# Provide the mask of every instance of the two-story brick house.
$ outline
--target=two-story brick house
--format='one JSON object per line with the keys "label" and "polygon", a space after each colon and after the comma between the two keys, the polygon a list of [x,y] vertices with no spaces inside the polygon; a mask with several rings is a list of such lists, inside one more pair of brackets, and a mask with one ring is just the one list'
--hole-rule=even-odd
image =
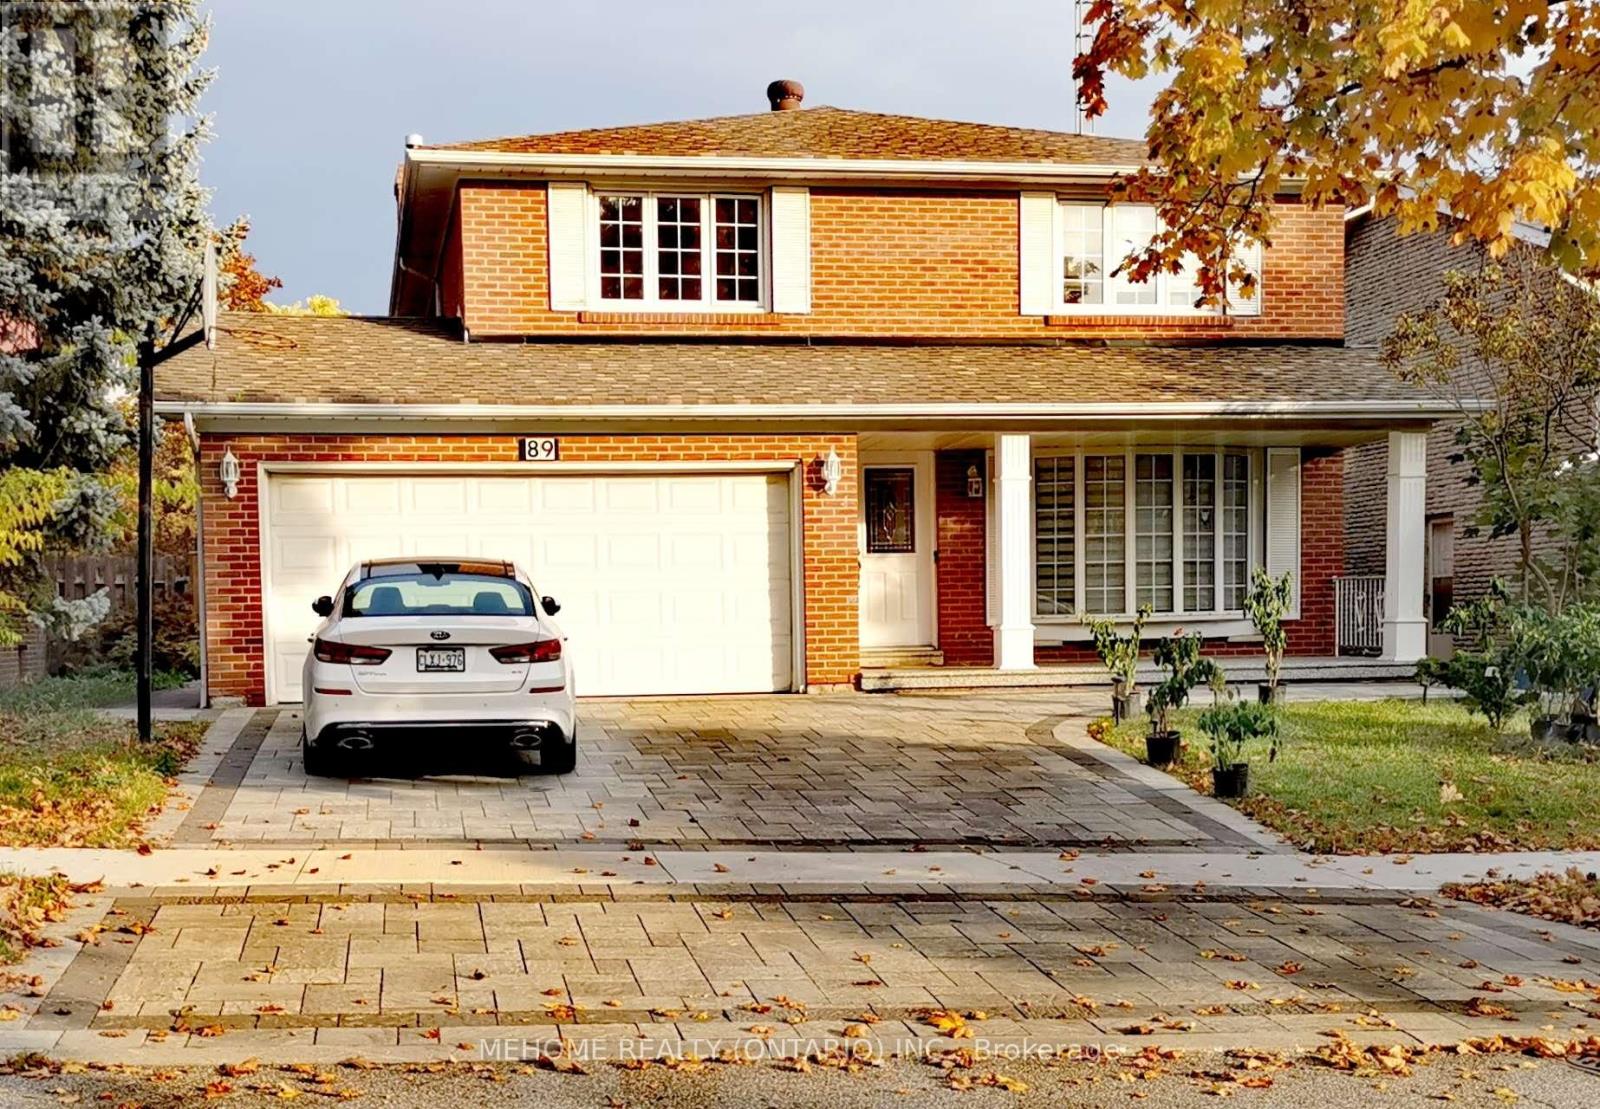
{"label": "two-story brick house", "polygon": [[1256,257],[1258,292],[1225,312],[1199,307],[1181,273],[1136,286],[1112,271],[1156,226],[1150,208],[1108,204],[1108,184],[1144,159],[1140,142],[824,108],[800,109],[795,89],[775,82],[771,111],[724,118],[440,145],[409,141],[396,185],[398,223],[389,318],[225,317],[218,348],[177,357],[159,380],[160,410],[192,419],[201,449],[207,679],[212,695],[295,701],[312,603],[359,557],[400,553],[477,553],[520,560],[560,602],[582,693],[740,693],[849,685],[873,662],[933,662],[1014,672],[1090,657],[1078,614],[1156,609],[1152,631],[1199,627],[1220,654],[1255,652],[1240,603],[1251,565],[1296,572],[1295,654],[1334,654],[1333,578],[1343,572],[1343,449],[1387,438],[1395,458],[1389,655],[1402,660],[1421,654],[1421,547],[1404,506],[1423,497],[1422,447],[1438,404],[1397,384],[1369,352],[1344,346],[1343,215],[1281,196],[1274,242]]}

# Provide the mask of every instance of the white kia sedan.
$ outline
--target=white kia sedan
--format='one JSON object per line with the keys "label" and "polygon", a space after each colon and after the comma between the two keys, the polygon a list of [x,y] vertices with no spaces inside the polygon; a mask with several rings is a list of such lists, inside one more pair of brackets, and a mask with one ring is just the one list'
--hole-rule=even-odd
{"label": "white kia sedan", "polygon": [[341,774],[357,754],[375,758],[406,752],[503,751],[548,773],[570,773],[576,761],[576,725],[572,674],[559,629],[551,619],[560,607],[552,597],[538,595],[527,575],[511,563],[478,559],[409,557],[362,562],[351,570],[333,596],[321,596],[312,607],[322,619],[304,665],[304,766],[309,775]]}

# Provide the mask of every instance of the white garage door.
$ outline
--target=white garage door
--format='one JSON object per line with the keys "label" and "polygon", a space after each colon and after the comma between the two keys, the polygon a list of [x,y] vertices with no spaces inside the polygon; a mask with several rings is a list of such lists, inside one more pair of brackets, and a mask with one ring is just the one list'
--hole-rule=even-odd
{"label": "white garage door", "polygon": [[364,559],[400,555],[468,555],[515,561],[529,572],[539,592],[556,597],[580,695],[758,692],[792,688],[791,524],[788,477],[780,474],[696,474],[533,477],[282,473],[270,476],[265,516],[264,599],[268,641],[269,699],[300,701],[301,666],[317,619],[310,606],[319,595],[331,593],[351,566]]}

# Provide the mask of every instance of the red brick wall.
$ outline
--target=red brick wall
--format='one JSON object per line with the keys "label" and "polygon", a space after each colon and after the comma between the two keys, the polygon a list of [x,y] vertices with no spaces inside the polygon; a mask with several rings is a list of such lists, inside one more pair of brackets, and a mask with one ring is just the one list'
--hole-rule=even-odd
{"label": "red brick wall", "polygon": [[939,646],[948,665],[991,665],[993,660],[993,634],[986,622],[985,587],[985,534],[986,498],[967,498],[967,468],[974,465],[983,473],[986,455],[981,451],[936,452],[935,457],[935,492]]}
{"label": "red brick wall", "polygon": [[[205,519],[208,677],[212,696],[244,696],[252,705],[264,701],[265,686],[261,598],[258,462],[509,462],[517,459],[517,439],[512,436],[256,435],[208,435],[203,438],[200,469]],[[856,440],[853,435],[760,436],[563,436],[562,459],[571,462],[804,460],[806,477],[802,494],[806,655],[806,681],[813,686],[853,682],[859,667],[857,598],[859,589]],[[242,475],[235,500],[224,498],[217,472],[223,450],[229,446],[241,463]],[[844,478],[834,497],[823,494],[819,460],[832,446],[844,462]]]}
{"label": "red brick wall", "polygon": [[443,249],[439,284],[440,298],[440,315],[451,318],[459,318],[465,315],[465,275],[460,221],[452,219]]}
{"label": "red brick wall", "polygon": [[[965,499],[965,468],[974,459],[982,466],[982,452],[940,452],[936,454],[939,612],[939,639],[948,664],[992,665],[992,634],[985,623],[984,502]],[[1335,648],[1333,579],[1344,572],[1343,451],[1319,452],[1308,450],[1303,455],[1301,521],[1300,618],[1288,624],[1290,656],[1332,656]],[[1093,648],[1085,642],[1036,647],[1037,662],[1095,662]],[[1208,643],[1207,652],[1220,657],[1260,655],[1260,648],[1254,643],[1227,643],[1219,640]]]}
{"label": "red brick wall", "polygon": [[812,312],[804,315],[731,314],[726,316],[552,312],[549,305],[545,187],[538,183],[467,181],[460,188],[457,214],[464,271],[465,323],[474,336],[545,334],[763,334],[1017,338],[1296,337],[1343,338],[1343,213],[1288,204],[1279,207],[1279,224],[1265,258],[1263,314],[1257,317],[1195,320],[1191,317],[1040,318],[1019,316],[1018,193],[1000,192],[819,188],[812,190]]}
{"label": "red brick wall", "polygon": [[1300,619],[1289,625],[1288,654],[1332,657],[1336,647],[1334,578],[1344,574],[1344,451],[1336,450],[1318,453],[1308,450],[1302,453],[1301,494]]}

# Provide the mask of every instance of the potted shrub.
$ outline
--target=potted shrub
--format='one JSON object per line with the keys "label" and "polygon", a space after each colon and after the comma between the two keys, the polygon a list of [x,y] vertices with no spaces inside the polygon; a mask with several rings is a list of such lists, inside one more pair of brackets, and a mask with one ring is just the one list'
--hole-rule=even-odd
{"label": "potted shrub", "polygon": [[1278,749],[1279,723],[1275,708],[1269,703],[1228,700],[1211,707],[1200,716],[1199,725],[1210,738],[1212,766],[1213,794],[1220,798],[1238,798],[1246,795],[1249,779],[1248,746],[1252,741],[1264,738],[1269,740],[1269,761],[1275,760]]}
{"label": "potted shrub", "polygon": [[[1468,708],[1483,715],[1496,733],[1501,732],[1506,722],[1529,697],[1522,684],[1521,675],[1531,675],[1541,668],[1544,654],[1534,620],[1512,619],[1509,609],[1509,594],[1503,582],[1496,580],[1484,595],[1454,607],[1444,619],[1444,629],[1456,637],[1457,648],[1450,658],[1428,665],[1427,675],[1443,685],[1460,691]],[[1545,726],[1534,721],[1534,738],[1540,738]]]}
{"label": "potted shrub", "polygon": [[1222,678],[1220,668],[1212,661],[1201,657],[1202,641],[1200,634],[1185,635],[1180,630],[1156,643],[1153,660],[1166,672],[1163,680],[1151,691],[1147,707],[1150,723],[1147,739],[1147,761],[1154,766],[1167,766],[1176,759],[1182,736],[1172,725],[1171,714],[1185,704],[1197,685]]}
{"label": "potted shrub", "polygon": [[1140,710],[1140,696],[1137,687],[1137,668],[1144,625],[1152,611],[1150,605],[1144,605],[1136,612],[1129,634],[1121,635],[1117,621],[1107,617],[1095,618],[1085,615],[1081,620],[1089,630],[1097,654],[1113,682],[1113,720],[1119,722],[1134,717]]}
{"label": "potted shrub", "polygon": [[1260,703],[1275,704],[1282,700],[1279,676],[1287,642],[1287,633],[1282,623],[1292,609],[1292,574],[1288,571],[1275,580],[1261,566],[1253,568],[1250,587],[1244,599],[1244,610],[1263,641],[1266,680],[1257,688]]}

